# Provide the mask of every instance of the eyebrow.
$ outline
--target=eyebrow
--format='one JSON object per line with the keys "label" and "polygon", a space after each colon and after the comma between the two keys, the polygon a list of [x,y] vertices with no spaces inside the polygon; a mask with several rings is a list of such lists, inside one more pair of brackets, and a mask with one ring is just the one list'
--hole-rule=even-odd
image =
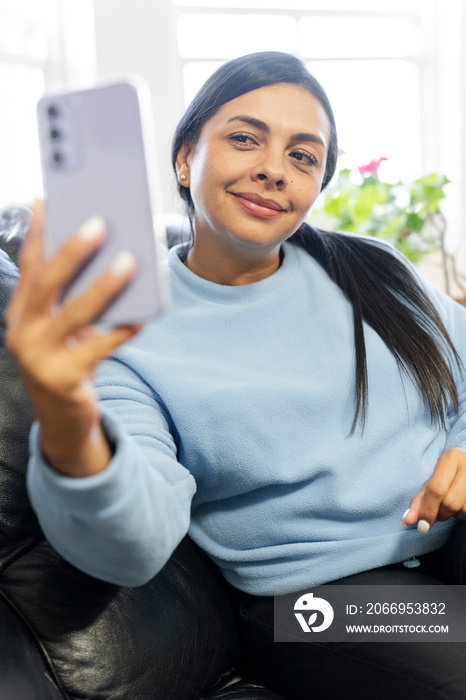
{"label": "eyebrow", "polygon": [[[269,136],[270,132],[270,127],[263,121],[247,115],[237,115],[227,120],[227,123],[238,121],[246,123],[258,129]],[[315,134],[307,133],[302,133],[293,134],[290,140],[294,142],[309,142],[314,143],[326,148],[326,145],[322,138]]]}

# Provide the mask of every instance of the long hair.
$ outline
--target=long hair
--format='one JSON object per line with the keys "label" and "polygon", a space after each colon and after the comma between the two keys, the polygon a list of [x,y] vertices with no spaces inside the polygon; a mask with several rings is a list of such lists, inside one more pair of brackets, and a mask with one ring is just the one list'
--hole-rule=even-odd
{"label": "long hair", "polygon": [[356,408],[350,435],[354,432],[359,420],[364,429],[368,403],[368,385],[366,352],[363,321],[370,325],[383,341],[395,358],[401,371],[406,373],[417,387],[430,411],[432,422],[440,428],[445,427],[448,408],[450,401],[458,412],[458,393],[451,367],[462,368],[462,363],[436,308],[420,285],[414,273],[388,249],[368,238],[333,232],[321,231],[304,223],[288,241],[307,251],[324,269],[330,277],[341,289],[352,305],[356,364],[355,380]]}
{"label": "long hair", "polygon": [[[395,358],[402,372],[406,373],[418,388],[430,411],[432,423],[445,428],[450,401],[458,412],[458,394],[452,370],[454,365],[461,368],[461,362],[442,320],[431,301],[407,266],[388,250],[359,237],[321,231],[303,224],[288,240],[307,251],[326,271],[352,304],[356,363],[355,380],[356,406],[351,434],[359,423],[364,427],[367,412],[368,392],[367,364],[363,322],[369,324],[382,339]],[[244,56],[225,63],[209,78],[188,107],[175,132],[172,147],[172,164],[175,171],[178,152],[187,143],[196,145],[203,126],[223,104],[252,90],[278,83],[294,84],[304,87],[321,103],[329,119],[330,131],[329,149],[322,189],[329,183],[336,169],[338,150],[337,132],[333,112],[325,91],[300,60],[289,54],[278,52],[264,52]],[[179,194],[185,202],[193,236],[194,206],[189,189],[178,183]]]}

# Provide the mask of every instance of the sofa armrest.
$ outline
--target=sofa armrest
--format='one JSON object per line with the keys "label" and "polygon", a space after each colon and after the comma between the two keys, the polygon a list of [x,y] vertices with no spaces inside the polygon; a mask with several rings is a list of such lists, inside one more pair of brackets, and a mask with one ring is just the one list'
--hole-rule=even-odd
{"label": "sofa armrest", "polygon": [[4,700],[57,700],[63,700],[63,696],[51,679],[49,665],[42,655],[33,635],[16,611],[12,610],[8,603],[0,595],[0,654],[2,661],[0,665],[0,697]]}

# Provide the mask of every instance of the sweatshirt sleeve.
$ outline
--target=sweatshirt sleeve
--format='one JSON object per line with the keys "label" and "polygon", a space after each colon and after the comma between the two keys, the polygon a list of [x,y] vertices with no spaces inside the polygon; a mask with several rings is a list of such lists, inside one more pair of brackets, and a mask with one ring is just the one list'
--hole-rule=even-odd
{"label": "sweatshirt sleeve", "polygon": [[177,460],[177,452],[168,417],[156,395],[133,370],[117,360],[104,361],[99,373],[98,390],[101,400],[102,425],[115,448],[113,458],[105,470],[90,477],[74,478],[61,475],[47,465],[41,452],[39,425],[34,423],[30,438],[30,459],[27,481],[30,499],[46,537],[58,552],[68,561],[91,576],[119,585],[138,586],[150,580],[164,565],[188,530],[192,497],[196,489],[193,477]]}

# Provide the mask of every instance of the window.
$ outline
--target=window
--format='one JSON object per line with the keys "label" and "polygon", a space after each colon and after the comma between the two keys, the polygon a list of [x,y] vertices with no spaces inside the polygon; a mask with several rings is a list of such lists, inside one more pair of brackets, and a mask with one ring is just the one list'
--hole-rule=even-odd
{"label": "window", "polygon": [[[41,180],[35,111],[36,103],[45,90],[66,85],[73,79],[79,80],[89,68],[94,49],[89,51],[88,35],[92,28],[89,18],[89,0],[81,0],[78,6],[74,3],[62,4],[63,0],[0,0],[0,82],[2,98],[2,109],[0,113],[0,207],[16,204],[23,204],[41,195]],[[81,59],[70,61],[72,48],[78,53],[77,41]]]}
{"label": "window", "polygon": [[[386,177],[399,178],[414,178],[422,172],[421,95],[420,57],[422,52],[422,3],[414,3],[412,11],[390,9],[368,10],[337,11],[344,3],[318,3],[293,1],[289,3],[256,1],[248,5],[251,9],[245,14],[242,0],[232,0],[228,3],[213,0],[203,3],[192,0],[175,0],[180,9],[178,24],[179,53],[184,61],[185,100],[187,104],[205,79],[226,59],[253,51],[274,50],[294,53],[302,58],[327,91],[335,112],[341,147],[345,152],[346,164],[352,167],[380,156],[389,158],[383,169]],[[358,4],[373,8],[374,2]]]}
{"label": "window", "polygon": [[0,204],[3,205],[17,201],[25,201],[21,194],[25,192],[33,196],[37,191],[38,158],[34,112],[35,104],[44,90],[44,76],[51,51],[46,28],[53,10],[54,1],[36,3],[32,0],[0,0],[0,83],[2,90],[2,109],[0,113]]}

